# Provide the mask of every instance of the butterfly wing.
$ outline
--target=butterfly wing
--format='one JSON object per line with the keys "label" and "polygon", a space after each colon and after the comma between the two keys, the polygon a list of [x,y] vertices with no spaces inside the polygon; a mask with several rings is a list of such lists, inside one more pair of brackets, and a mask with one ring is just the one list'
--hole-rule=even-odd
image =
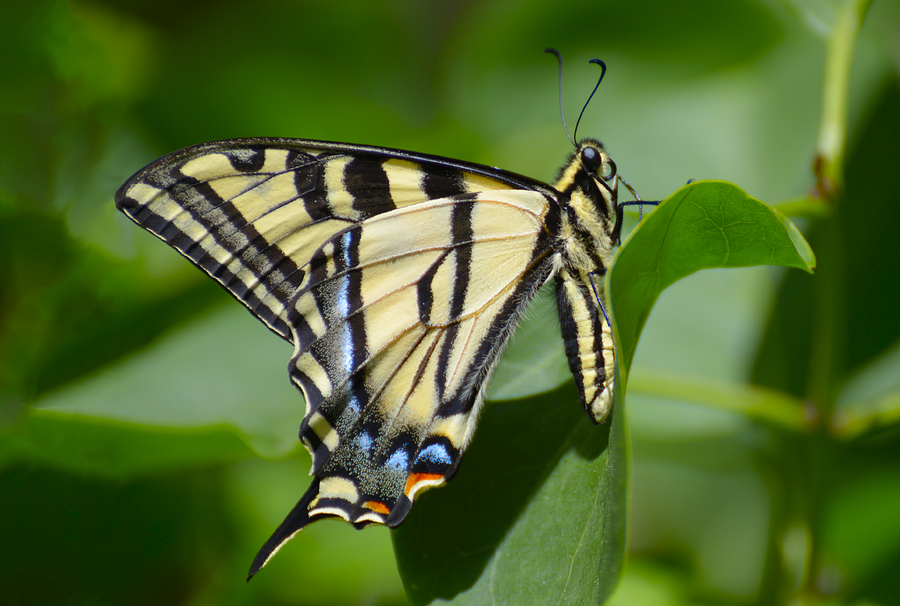
{"label": "butterfly wing", "polygon": [[289,340],[293,337],[286,317],[288,305],[305,277],[302,267],[322,244],[340,230],[381,213],[423,201],[472,192],[514,188],[530,189],[552,196],[552,188],[537,181],[494,168],[399,150],[295,139],[261,138],[212,142],[180,150],[163,157],[138,172],[118,190],[116,206],[140,226],[156,235],[210,275],[278,335]]}
{"label": "butterfly wing", "polygon": [[523,310],[538,288],[551,276],[560,216],[553,188],[536,181],[489,167],[396,150],[287,139],[250,139],[205,144],[170,154],[137,173],[117,193],[117,205],[137,223],[161,238],[214,278],[275,332],[296,345],[289,369],[292,380],[305,394],[307,409],[299,435],[313,457],[314,483],[259,553],[251,568],[251,577],[288,540],[312,520],[332,515],[361,526],[369,523],[400,524],[418,491],[450,479],[471,437],[488,379]]}

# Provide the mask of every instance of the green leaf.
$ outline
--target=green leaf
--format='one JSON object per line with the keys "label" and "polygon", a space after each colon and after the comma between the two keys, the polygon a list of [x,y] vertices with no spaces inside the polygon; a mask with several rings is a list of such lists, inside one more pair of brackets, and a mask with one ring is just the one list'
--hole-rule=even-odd
{"label": "green leaf", "polygon": [[229,304],[219,311],[168,334],[148,350],[116,364],[95,375],[42,398],[27,410],[24,420],[7,443],[0,443],[0,462],[25,459],[100,476],[123,477],[234,460],[255,454],[270,458],[283,457],[301,450],[295,434],[303,413],[303,399],[290,383],[284,370],[291,350],[237,305]]}
{"label": "green leaf", "polygon": [[555,284],[551,282],[540,289],[535,299],[529,306],[526,318],[516,330],[509,348],[504,352],[502,360],[492,378],[488,389],[488,399],[493,401],[518,399],[553,390],[572,378],[566,357],[559,326]]}
{"label": "green leaf", "polygon": [[672,283],[701,269],[774,265],[799,268],[811,272],[815,266],[815,257],[810,247],[791,221],[776,210],[749,196],[739,188],[726,182],[708,181],[694,183],[683,187],[660,204],[642,223],[623,244],[606,278],[606,283],[620,347],[620,365],[627,374],[632,362],[638,339],[652,307],[661,292]]}
{"label": "green leaf", "polygon": [[124,480],[140,475],[175,471],[245,458],[253,454],[238,431],[226,425],[198,428],[153,426],[33,407],[13,434],[0,441],[0,460],[4,467],[15,461],[26,460],[30,463],[67,470],[86,475]]}
{"label": "green leaf", "polygon": [[869,431],[888,428],[900,424],[900,341],[889,350],[849,377],[842,388],[836,403],[831,429],[836,435],[844,437],[856,437]]}
{"label": "green leaf", "polygon": [[603,603],[616,587],[624,555],[628,462],[624,407],[617,400],[611,421],[598,427],[591,423],[581,408],[572,382],[558,390],[525,400],[488,404],[460,473],[447,487],[421,497],[404,524],[393,533],[400,574],[414,604],[428,604],[444,599],[456,604],[508,603],[517,604]]}

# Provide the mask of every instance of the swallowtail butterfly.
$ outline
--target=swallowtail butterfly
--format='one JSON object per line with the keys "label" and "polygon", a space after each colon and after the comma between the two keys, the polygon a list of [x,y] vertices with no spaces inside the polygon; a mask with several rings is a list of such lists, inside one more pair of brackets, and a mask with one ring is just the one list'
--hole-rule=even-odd
{"label": "swallowtail butterfly", "polygon": [[136,173],[117,191],[116,204],[134,222],[170,245],[218,282],[275,333],[295,346],[288,373],[307,401],[299,437],[312,456],[312,485],[254,559],[250,577],[287,541],[312,521],[334,516],[360,527],[373,523],[395,526],[403,522],[418,492],[450,480],[470,442],[491,375],[527,305],[542,285],[554,280],[566,354],[586,411],[595,424],[607,419],[613,398],[616,355],[610,324],[601,302],[603,278],[620,238],[624,204],[616,201],[620,178],[603,144],[590,138],[580,141],[553,185],[493,167],[397,149],[288,138],[247,138],[205,143],[166,155]]}

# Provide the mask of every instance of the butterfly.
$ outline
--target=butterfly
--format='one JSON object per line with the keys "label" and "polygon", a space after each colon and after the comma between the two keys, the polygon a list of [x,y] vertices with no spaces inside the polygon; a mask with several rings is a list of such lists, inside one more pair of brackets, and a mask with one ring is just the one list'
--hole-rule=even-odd
{"label": "butterfly", "polygon": [[493,167],[398,149],[288,138],[247,138],[205,143],[168,154],[134,174],[116,193],[116,206],[133,221],[174,248],[218,282],[275,333],[295,346],[287,370],[307,402],[299,436],[312,458],[313,483],[257,555],[250,569],[250,578],[291,538],[313,521],[334,516],[360,527],[373,523],[394,527],[403,521],[418,493],[451,480],[471,439],[491,375],[525,309],[543,284],[555,281],[561,329],[569,364],[587,414],[597,424],[608,418],[613,398],[616,355],[610,322],[603,305],[603,279],[621,235],[624,205],[616,200],[620,178],[615,164],[599,140],[580,141],[553,185]]}

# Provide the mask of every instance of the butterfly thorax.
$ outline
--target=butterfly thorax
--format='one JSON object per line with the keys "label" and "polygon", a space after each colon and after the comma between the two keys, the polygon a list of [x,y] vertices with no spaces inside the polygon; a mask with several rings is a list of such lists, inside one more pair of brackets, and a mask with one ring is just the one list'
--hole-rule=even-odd
{"label": "butterfly thorax", "polygon": [[554,187],[561,192],[562,209],[561,242],[562,262],[573,274],[604,273],[610,262],[615,242],[613,236],[615,226],[617,197],[615,165],[599,141],[588,139],[581,142],[578,149],[563,168]]}

